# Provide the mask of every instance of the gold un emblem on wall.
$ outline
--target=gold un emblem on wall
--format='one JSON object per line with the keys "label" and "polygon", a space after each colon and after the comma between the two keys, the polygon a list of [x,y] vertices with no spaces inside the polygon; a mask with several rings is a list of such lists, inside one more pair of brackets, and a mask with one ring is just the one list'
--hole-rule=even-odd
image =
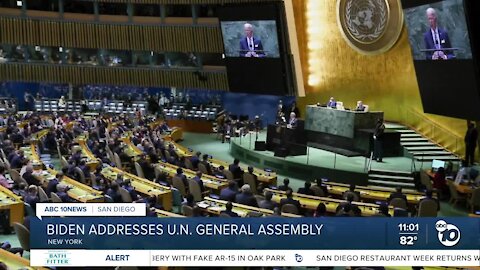
{"label": "gold un emblem on wall", "polygon": [[401,33],[403,25],[403,11],[401,7],[400,0],[337,0],[337,18],[341,33],[349,45],[356,50],[363,54],[372,55],[383,53],[389,50],[397,41]]}

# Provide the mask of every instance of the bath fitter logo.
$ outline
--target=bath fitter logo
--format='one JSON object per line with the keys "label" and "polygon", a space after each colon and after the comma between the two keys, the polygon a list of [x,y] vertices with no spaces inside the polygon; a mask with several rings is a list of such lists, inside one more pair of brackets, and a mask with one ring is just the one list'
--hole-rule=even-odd
{"label": "bath fitter logo", "polygon": [[46,255],[47,257],[45,260],[45,266],[64,266],[71,265],[71,255],[69,252],[65,251],[47,251]]}

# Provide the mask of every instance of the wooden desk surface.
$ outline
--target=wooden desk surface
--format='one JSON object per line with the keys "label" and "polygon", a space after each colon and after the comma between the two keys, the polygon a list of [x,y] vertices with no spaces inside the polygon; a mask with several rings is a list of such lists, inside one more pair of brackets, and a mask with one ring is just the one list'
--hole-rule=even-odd
{"label": "wooden desk surface", "polygon": [[[209,175],[203,174],[202,176],[202,180],[204,184],[204,188],[205,187],[213,191],[219,191],[223,189],[224,188],[228,187],[228,180],[224,179],[222,179]],[[172,177],[177,174],[176,173],[178,166],[173,165],[168,163],[160,162],[156,164],[155,165],[155,169],[166,173],[170,176]],[[196,172],[193,171],[185,168],[182,168],[182,169],[184,173],[187,178],[192,178],[196,176]]]}
{"label": "wooden desk surface", "polygon": [[142,194],[151,196],[152,195],[157,196],[159,201],[166,210],[170,211],[172,208],[173,198],[172,193],[170,188],[139,177],[130,173],[125,172],[117,168],[109,166],[103,167],[102,174],[103,176],[110,181],[115,181],[117,177],[117,174],[122,173],[124,176],[124,180],[128,179],[131,181],[131,185],[135,188],[136,191]]}
{"label": "wooden desk surface", "polygon": [[87,138],[86,135],[79,135],[75,140],[78,144],[80,147],[82,151],[82,157],[86,159],[86,162],[90,169],[90,171],[94,171],[96,168],[100,163],[98,159],[93,154],[88,147],[86,142]]}
{"label": "wooden desk surface", "polygon": [[[312,210],[316,210],[319,203],[324,203],[329,213],[336,213],[336,209],[340,203],[344,202],[344,200],[323,197],[311,196],[297,193],[293,193],[293,199],[297,200],[301,203],[302,208]],[[359,207],[362,212],[362,216],[370,216],[374,215],[378,213],[379,205],[375,204],[358,202],[352,202]],[[265,191],[269,191],[273,193],[272,202],[280,203],[281,199],[286,198],[285,192],[283,191],[269,189],[265,189]],[[390,207],[389,213],[393,216],[393,207]]]}
{"label": "wooden desk surface", "polygon": [[[355,191],[359,191],[362,199],[367,199],[379,201],[387,201],[393,191],[387,188],[377,187],[372,187],[356,186]],[[341,183],[327,182],[322,183],[327,187],[329,194],[340,196],[346,191],[349,190],[350,185]],[[406,195],[408,203],[413,204],[417,204],[425,195],[419,192],[412,191],[401,192]]]}
{"label": "wooden desk surface", "polygon": [[[208,197],[205,197],[203,201],[197,203],[197,205],[201,210],[210,214],[219,216],[222,211],[226,210],[227,201],[219,200]],[[263,216],[270,216],[274,213],[272,210],[254,207],[237,203],[233,203],[233,207],[232,211],[236,213],[242,217],[246,217],[249,212],[258,212],[263,214]],[[286,213],[282,213],[282,217],[300,217],[302,216]]]}
{"label": "wooden desk surface", "polygon": [[12,191],[0,185],[0,209],[3,210],[10,209],[10,225],[12,226],[16,222],[23,224],[24,216],[24,204],[22,198],[13,193]]}
{"label": "wooden desk surface", "polygon": [[[266,183],[266,184],[276,186],[277,184],[277,174],[274,172],[267,172],[258,168],[254,168],[254,173],[257,177],[259,182],[260,181]],[[185,147],[179,144],[172,141],[167,142],[173,144],[178,155],[188,157],[190,157],[195,154],[191,151],[190,151]],[[230,164],[222,160],[214,159],[209,159],[209,161],[212,167],[217,168],[224,165],[225,169],[228,169],[229,165]],[[245,171],[246,171],[246,168],[241,168]]]}
{"label": "wooden desk surface", "polygon": [[0,262],[2,262],[6,264],[8,268],[13,270],[20,269],[43,269],[47,270],[47,268],[36,268],[30,267],[30,261],[24,258],[14,254],[2,249],[0,249]]}
{"label": "wooden desk surface", "polygon": [[158,217],[164,218],[167,217],[181,218],[185,218],[187,217],[179,214],[178,214],[162,210],[158,209],[155,209],[155,213],[156,213]]}

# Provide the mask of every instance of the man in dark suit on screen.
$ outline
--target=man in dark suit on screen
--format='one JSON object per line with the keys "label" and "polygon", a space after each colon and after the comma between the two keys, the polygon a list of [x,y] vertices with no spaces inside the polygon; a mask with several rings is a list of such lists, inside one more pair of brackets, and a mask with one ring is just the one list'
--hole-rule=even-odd
{"label": "man in dark suit on screen", "polygon": [[425,49],[430,50],[426,52],[426,60],[446,60],[455,58],[453,51],[449,50],[441,50],[447,48],[452,48],[449,36],[446,30],[438,27],[437,22],[437,17],[436,10],[432,8],[428,8],[426,12],[427,18],[430,28],[424,33]]}
{"label": "man in dark suit on screen", "polygon": [[253,25],[247,23],[244,25],[245,37],[240,40],[240,56],[243,57],[264,57],[265,55],[262,43],[260,38],[254,37]]}

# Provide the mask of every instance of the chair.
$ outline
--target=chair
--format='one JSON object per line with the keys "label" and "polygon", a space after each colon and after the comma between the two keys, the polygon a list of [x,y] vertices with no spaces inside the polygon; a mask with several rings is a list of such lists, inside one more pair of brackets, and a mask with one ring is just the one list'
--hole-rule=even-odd
{"label": "chair", "polygon": [[201,201],[203,198],[202,192],[201,191],[200,186],[196,181],[192,179],[188,179],[189,187],[189,193],[193,195],[195,203],[196,202]]}
{"label": "chair", "polygon": [[421,184],[423,184],[427,190],[433,190],[432,182],[430,178],[430,177],[425,170],[421,170],[420,172],[420,176]]}
{"label": "chair", "polygon": [[452,202],[454,206],[456,205],[458,201],[465,201],[466,199],[466,197],[460,195],[457,190],[455,185],[454,181],[450,180],[447,180],[447,184],[449,188],[450,193],[450,197],[451,196],[449,201],[451,204]]}
{"label": "chair", "polygon": [[299,212],[298,208],[295,205],[291,204],[286,204],[281,207],[281,212],[283,213],[298,214]]}
{"label": "chair", "polygon": [[104,195],[105,199],[105,202],[108,203],[114,203],[114,202],[113,198],[108,195]]}
{"label": "chair", "polygon": [[76,179],[80,182],[84,184],[86,183],[84,172],[78,167],[75,167],[74,170],[74,174],[80,179]]}
{"label": "chair", "polygon": [[68,165],[68,162],[64,156],[61,156],[60,158],[61,164],[63,168],[68,167],[69,163]]}
{"label": "chair", "polygon": [[138,162],[134,162],[134,164],[137,176],[142,177],[140,178],[145,178],[145,176],[143,170],[143,169]]}
{"label": "chair", "polygon": [[177,177],[179,176],[175,176],[172,178],[172,182],[173,186],[174,187],[179,190],[182,195],[182,196],[186,196],[186,188],[184,183],[181,178]]}
{"label": "chair", "polygon": [[49,202],[51,201],[42,187],[39,187],[38,190],[38,194],[40,202]]}
{"label": "chair", "polygon": [[171,159],[171,156],[168,150],[165,150],[164,152],[165,158],[167,161],[168,163]]}
{"label": "chair", "polygon": [[26,186],[28,186],[28,184],[26,180],[22,178],[17,170],[10,169],[9,172],[10,175],[12,179],[17,185],[24,184]]}
{"label": "chair", "polygon": [[316,196],[321,197],[325,197],[325,194],[323,189],[316,185],[314,185],[310,187],[310,189],[314,194]]}
{"label": "chair", "polygon": [[360,196],[355,192],[353,192],[349,190],[345,192],[344,193],[342,197],[346,200],[347,199],[349,194],[352,194],[353,198],[353,201],[358,202],[360,201]]}
{"label": "chair", "polygon": [[249,173],[244,173],[243,178],[244,184],[248,184],[250,187],[253,194],[257,194],[257,185],[255,180],[254,175],[253,175]]}
{"label": "chair", "polygon": [[194,168],[192,163],[190,159],[189,158],[185,158],[185,167],[190,170],[195,170],[195,168]]}
{"label": "chair", "polygon": [[265,197],[261,195],[256,194],[258,195],[254,195],[254,196],[256,199],[258,205],[261,204],[259,203],[265,199]]}
{"label": "chair", "polygon": [[96,177],[94,173],[90,173],[90,178],[92,187],[98,187],[98,185]]}
{"label": "chair", "polygon": [[474,212],[476,208],[476,207],[480,207],[480,187],[476,187],[472,192],[470,199],[468,200],[468,204],[469,204],[471,208],[471,212]]}
{"label": "chair", "polygon": [[115,164],[117,168],[122,169],[122,163],[120,158],[118,154],[117,153],[113,153],[114,161]]}
{"label": "chair", "polygon": [[62,201],[60,197],[55,193],[52,192],[51,195],[51,202],[54,203],[62,203]]}
{"label": "chair", "polygon": [[193,217],[193,208],[187,205],[182,205],[182,214],[185,216],[189,217]]}
{"label": "chair", "polygon": [[408,208],[407,204],[405,200],[401,198],[395,198],[390,201],[389,205],[394,207],[395,208],[407,209]]}
{"label": "chair", "polygon": [[199,163],[198,166],[198,168],[200,171],[201,172],[204,174],[208,174],[209,173],[206,167],[203,163]]}
{"label": "chair", "polygon": [[30,251],[30,231],[23,225],[19,223],[15,222],[13,225],[15,232],[16,233],[21,246],[23,250],[28,251]]}
{"label": "chair", "polygon": [[119,192],[121,196],[123,202],[125,203],[129,203],[133,202],[133,201],[130,194],[125,188],[121,187],[119,188]]}
{"label": "chair", "polygon": [[36,215],[35,211],[32,206],[28,203],[25,203],[24,201],[24,207],[26,215],[26,216],[35,217]]}
{"label": "chair", "polygon": [[437,217],[438,207],[437,203],[435,200],[431,199],[426,199],[428,200],[422,200],[419,204],[418,217]]}

